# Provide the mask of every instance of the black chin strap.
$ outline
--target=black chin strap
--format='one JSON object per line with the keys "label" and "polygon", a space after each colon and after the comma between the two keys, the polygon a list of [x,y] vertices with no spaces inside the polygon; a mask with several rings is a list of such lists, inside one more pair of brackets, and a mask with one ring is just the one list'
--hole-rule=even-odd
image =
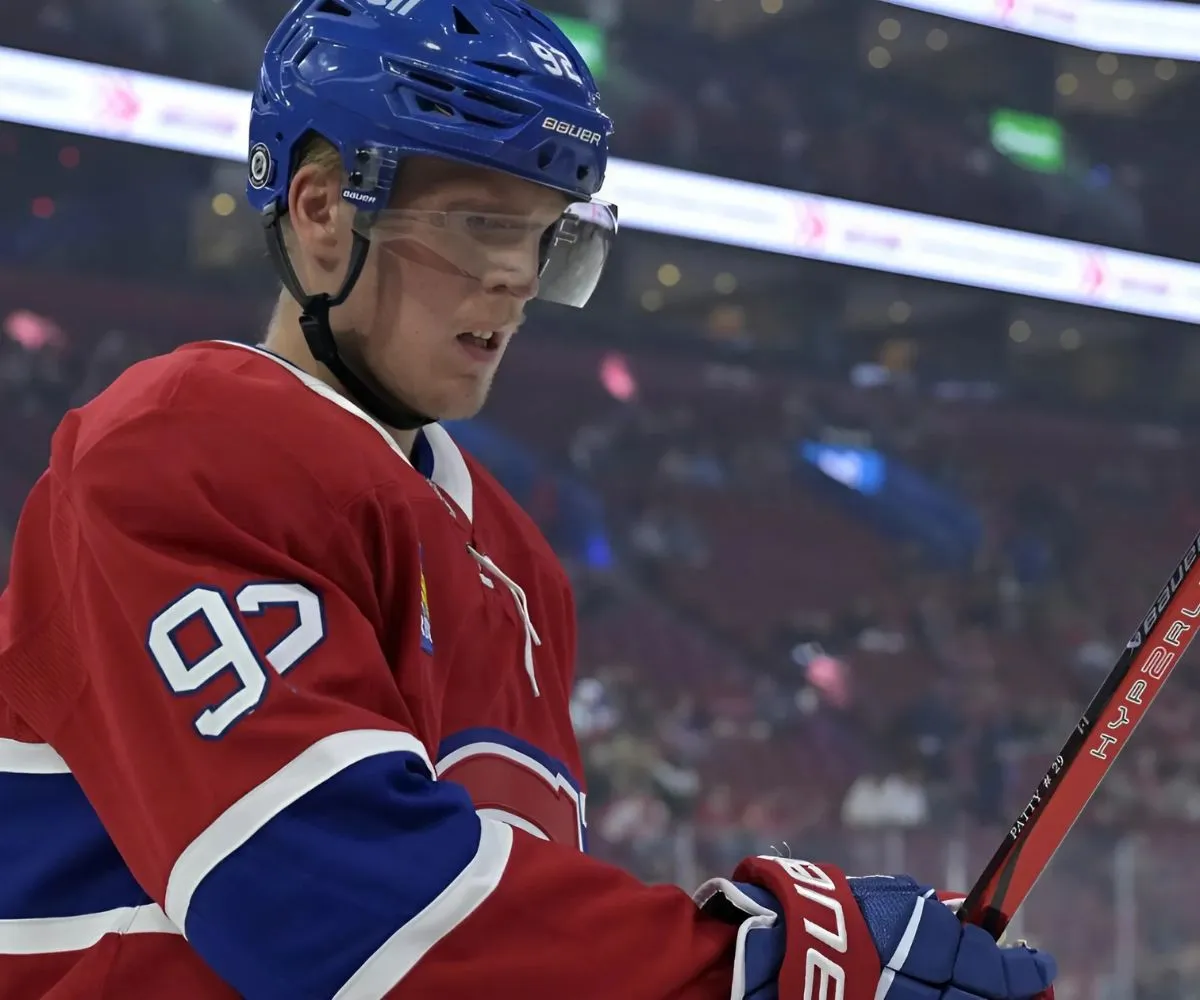
{"label": "black chin strap", "polygon": [[340,290],[332,296],[327,293],[307,294],[302,288],[286,249],[280,213],[272,207],[264,215],[268,252],[285,287],[301,306],[300,326],[312,356],[335,376],[353,401],[374,418],[386,426],[400,430],[415,430],[434,422],[434,418],[424,415],[391,394],[365,366],[354,366],[342,357],[330,321],[330,311],[347,300],[360,277],[370,248],[370,240],[355,230],[348,270]]}

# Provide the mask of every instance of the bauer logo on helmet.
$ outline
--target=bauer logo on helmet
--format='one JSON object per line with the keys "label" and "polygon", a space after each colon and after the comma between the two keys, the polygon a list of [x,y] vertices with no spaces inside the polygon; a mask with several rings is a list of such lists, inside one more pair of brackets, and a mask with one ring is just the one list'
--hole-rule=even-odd
{"label": "bauer logo on helmet", "polygon": [[542,128],[576,139],[586,144],[598,146],[604,137],[598,132],[584,128],[552,117],[547,117],[543,120]]}

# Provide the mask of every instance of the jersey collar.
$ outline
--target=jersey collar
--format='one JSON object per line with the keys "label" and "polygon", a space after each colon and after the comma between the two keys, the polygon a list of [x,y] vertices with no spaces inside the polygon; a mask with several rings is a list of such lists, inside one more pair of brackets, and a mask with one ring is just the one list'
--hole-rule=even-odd
{"label": "jersey collar", "polygon": [[[473,523],[473,482],[463,454],[446,430],[435,422],[423,428],[418,439],[418,448],[425,450],[417,464],[420,471],[460,509],[468,521]],[[292,375],[311,391],[371,426],[401,460],[412,467],[412,462],[385,427],[349,399],[330,386],[265,348],[223,340],[215,342],[254,353],[277,364]]]}

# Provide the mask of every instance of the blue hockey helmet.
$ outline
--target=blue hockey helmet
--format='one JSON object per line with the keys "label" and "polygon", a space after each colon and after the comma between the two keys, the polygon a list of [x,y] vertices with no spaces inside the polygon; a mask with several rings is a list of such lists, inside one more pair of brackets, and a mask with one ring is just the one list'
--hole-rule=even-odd
{"label": "blue hockey helmet", "polygon": [[[288,12],[268,42],[251,115],[248,200],[266,219],[271,253],[284,283],[304,308],[301,323],[315,358],[328,366],[367,411],[393,426],[417,426],[430,420],[384,398],[367,373],[351,371],[339,355],[327,312],[348,297],[365,261],[372,221],[387,210],[401,162],[412,155],[429,155],[506,173],[564,193],[573,201],[558,224],[542,238],[540,298],[581,307],[596,287],[617,228],[615,208],[592,198],[603,184],[612,123],[600,109],[596,82],[572,43],[550,18],[521,0],[302,0]],[[337,148],[348,179],[342,195],[356,210],[356,242],[345,284],[337,295],[309,295],[300,287],[277,222],[287,212],[289,187],[302,152],[315,136]]]}
{"label": "blue hockey helmet", "polygon": [[572,43],[549,17],[520,0],[302,0],[283,19],[266,48],[251,120],[251,203],[260,210],[285,202],[295,153],[314,132],[340,150],[348,174],[365,174],[359,152],[368,145],[384,151],[382,170],[354,195],[359,209],[386,204],[395,174],[386,168],[412,154],[429,154],[510,173],[588,201],[604,181],[612,123],[602,111],[594,79]]}
{"label": "blue hockey helmet", "polygon": [[317,133],[339,149],[348,175],[364,175],[363,148],[382,151],[379,174],[355,189],[355,206],[368,209],[386,204],[394,177],[393,166],[409,154],[429,154],[501,171],[562,191],[576,200],[588,201],[603,184],[611,122],[601,111],[595,80],[571,42],[550,18],[520,0],[301,0],[285,17],[269,41],[253,105],[250,138],[252,152],[249,197],[256,209],[285,205],[293,158],[309,136]]}

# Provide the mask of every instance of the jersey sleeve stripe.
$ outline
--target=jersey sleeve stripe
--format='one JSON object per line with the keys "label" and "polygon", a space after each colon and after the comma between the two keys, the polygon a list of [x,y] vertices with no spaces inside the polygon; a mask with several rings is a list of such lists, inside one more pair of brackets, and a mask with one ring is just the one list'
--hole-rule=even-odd
{"label": "jersey sleeve stripe", "polygon": [[513,830],[507,824],[485,819],[482,824],[478,853],[455,880],[423,911],[398,930],[359,969],[335,996],[333,1000],[380,1000],[401,981],[433,946],[475,911],[497,888],[512,850]]}
{"label": "jersey sleeve stripe", "polygon": [[0,955],[32,955],[80,951],[90,948],[108,934],[122,934],[162,933],[180,935],[179,929],[169,921],[161,908],[153,903],[136,907],[122,907],[107,911],[77,916],[18,920],[0,920]]}
{"label": "jersey sleeve stripe", "polygon": [[465,789],[453,782],[432,780],[426,762],[408,751],[369,755],[334,774],[283,809],[213,868],[194,890],[184,930],[191,945],[220,976],[248,1000],[296,1000],[300,997],[332,997],[355,983],[348,996],[381,996],[404,976],[438,940],[449,934],[499,886],[508,864],[512,830],[492,821],[481,821]]}
{"label": "jersey sleeve stripe", "polygon": [[489,727],[475,727],[459,731],[442,741],[438,748],[438,773],[442,773],[467,752],[479,752],[480,747],[503,748],[502,752],[509,756],[517,755],[530,766],[537,766],[542,772],[547,783],[568,785],[578,793],[580,788],[579,783],[571,775],[570,770],[564,762],[552,756],[533,743],[521,739],[503,730]]}
{"label": "jersey sleeve stripe", "polygon": [[519,829],[541,840],[549,840],[547,833],[539,828],[532,822],[506,809],[491,807],[484,807],[476,811],[481,818],[505,824],[515,829]]}
{"label": "jersey sleeve stripe", "polygon": [[[572,803],[572,820],[575,827],[574,839],[582,852],[587,853],[586,794],[565,763],[551,756],[532,744],[497,729],[479,727],[461,731],[443,740],[438,749],[437,774],[438,779],[460,780],[460,769],[468,769],[490,758],[503,758],[539,780],[558,797],[564,797]],[[530,816],[522,817],[511,811],[496,809],[490,813],[491,817],[525,830],[542,839],[553,839],[547,830],[539,829]]]}
{"label": "jersey sleeve stripe", "polygon": [[431,778],[434,770],[423,745],[410,733],[381,730],[355,730],[334,734],[315,743],[227,809],[186,848],[172,867],[165,897],[165,910],[174,923],[185,928],[192,897],[203,879],[274,817],[309,792],[346,768],[368,757],[400,751],[420,758]]}
{"label": "jersey sleeve stripe", "polygon": [[19,920],[72,917],[141,906],[152,901],[134,878],[74,777],[68,773],[17,773],[0,771],[0,920]]}
{"label": "jersey sleeve stripe", "polygon": [[61,756],[50,745],[22,742],[0,737],[0,773],[33,774],[69,774],[69,768]]}

